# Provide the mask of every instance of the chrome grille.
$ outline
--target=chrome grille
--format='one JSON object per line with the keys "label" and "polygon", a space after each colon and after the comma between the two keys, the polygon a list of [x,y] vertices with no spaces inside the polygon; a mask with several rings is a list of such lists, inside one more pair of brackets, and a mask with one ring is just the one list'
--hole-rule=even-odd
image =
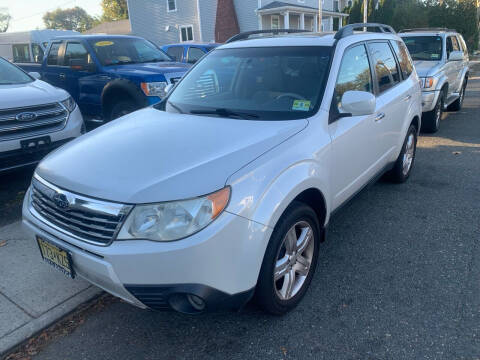
{"label": "chrome grille", "polygon": [[108,245],[113,241],[121,227],[125,218],[133,206],[107,202],[89,198],[60,189],[41,178],[36,174],[32,181],[30,197],[30,208],[32,214],[47,224],[60,231],[83,241],[103,246]]}
{"label": "chrome grille", "polygon": [[[7,140],[18,138],[60,130],[65,126],[69,113],[60,103],[51,103],[42,105],[18,108],[4,109],[0,111],[0,140]],[[29,114],[33,119],[21,120],[21,114]]]}

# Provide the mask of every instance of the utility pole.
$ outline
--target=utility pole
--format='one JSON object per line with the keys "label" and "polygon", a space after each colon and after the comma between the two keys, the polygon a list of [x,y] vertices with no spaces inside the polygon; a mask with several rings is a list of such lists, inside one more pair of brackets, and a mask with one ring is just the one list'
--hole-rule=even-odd
{"label": "utility pole", "polygon": [[368,22],[368,0],[364,0],[363,5],[363,22],[366,23]]}
{"label": "utility pole", "polygon": [[322,32],[322,4],[323,0],[319,0],[319,12],[318,17],[319,15],[318,26],[318,31],[321,32]]}

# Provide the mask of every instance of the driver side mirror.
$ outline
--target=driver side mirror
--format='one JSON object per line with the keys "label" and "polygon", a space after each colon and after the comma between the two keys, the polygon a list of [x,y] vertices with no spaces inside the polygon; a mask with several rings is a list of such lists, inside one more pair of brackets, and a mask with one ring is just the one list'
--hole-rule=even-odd
{"label": "driver side mirror", "polygon": [[372,93],[364,91],[346,91],[343,95],[341,99],[341,108],[345,113],[349,113],[353,116],[371,115],[375,112],[376,106],[376,98]]}
{"label": "driver side mirror", "polygon": [[449,56],[448,60],[451,61],[459,61],[463,60],[464,56],[463,52],[461,51],[452,51]]}

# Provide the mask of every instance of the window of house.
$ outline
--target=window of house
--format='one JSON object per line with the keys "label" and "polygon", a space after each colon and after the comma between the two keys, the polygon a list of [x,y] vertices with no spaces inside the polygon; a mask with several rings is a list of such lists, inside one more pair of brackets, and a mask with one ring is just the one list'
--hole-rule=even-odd
{"label": "window of house", "polygon": [[13,54],[13,61],[16,62],[31,62],[29,44],[16,44],[12,46]]}
{"label": "window of house", "polygon": [[388,43],[384,42],[379,42],[375,43],[369,43],[368,45],[373,59],[373,63],[375,67],[376,79],[378,85],[379,93],[386,91],[400,82],[400,76],[394,56]]}
{"label": "window of house", "polygon": [[89,58],[88,53],[84,46],[82,44],[69,42],[66,49],[64,57],[64,65],[68,66],[72,65],[70,64],[71,60],[80,60],[86,64],[89,62]]}
{"label": "window of house", "polygon": [[340,11],[339,6],[339,2],[338,0],[334,0],[333,3],[333,11],[339,12]]}
{"label": "window of house", "polygon": [[42,47],[38,44],[32,44],[32,49],[33,61],[36,63],[42,63],[44,55],[44,52]]}
{"label": "window of house", "polygon": [[174,59],[174,60],[179,62],[182,61],[183,53],[183,47],[177,46],[172,46],[174,47],[169,47],[167,50],[167,54]]}
{"label": "window of house", "polygon": [[373,93],[373,86],[369,62],[366,49],[364,45],[357,45],[346,50],[343,57],[339,72],[335,89],[335,94],[337,102],[340,108],[342,95],[347,91],[365,91]]}
{"label": "window of house", "polygon": [[399,41],[391,41],[391,44],[399,62],[400,68],[404,79],[406,79],[410,76],[413,71],[413,65],[410,58],[408,54],[408,51],[404,43]]}
{"label": "window of house", "polygon": [[47,62],[48,65],[60,65],[59,62],[59,54],[61,46],[61,42],[56,42],[52,44],[48,55]]}
{"label": "window of house", "polygon": [[167,0],[167,11],[169,12],[176,11],[177,9],[176,4],[176,0]]}
{"label": "window of house", "polygon": [[193,27],[191,26],[182,26],[180,29],[181,41],[184,42],[189,41],[193,41]]}
{"label": "window of house", "polygon": [[188,51],[187,58],[188,63],[194,64],[195,63],[205,54],[204,51],[199,48],[194,47],[190,47]]}
{"label": "window of house", "polygon": [[280,19],[278,15],[272,15],[271,18],[271,29],[279,29],[280,27]]}

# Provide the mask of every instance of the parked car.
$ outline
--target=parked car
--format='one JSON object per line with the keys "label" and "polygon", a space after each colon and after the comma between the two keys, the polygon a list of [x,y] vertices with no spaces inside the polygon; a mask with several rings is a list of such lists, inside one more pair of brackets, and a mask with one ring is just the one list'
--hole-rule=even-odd
{"label": "parked car", "polygon": [[85,129],[82,117],[79,110],[74,101],[66,91],[54,87],[38,79],[39,73],[28,74],[5,59],[0,57],[0,172],[34,164],[43,158],[47,153],[84,133]]}
{"label": "parked car", "polygon": [[162,46],[162,50],[164,51],[171,57],[176,61],[180,62],[193,64],[195,63],[206,54],[212,50],[220,45],[216,43],[182,43],[178,44],[173,44]]}
{"label": "parked car", "polygon": [[48,44],[53,37],[68,35],[79,35],[79,32],[70,30],[61,30],[46,29],[42,30],[36,30],[20,32],[8,32],[0,33],[0,56],[12,62],[27,63],[33,62],[36,63],[41,63]]}
{"label": "parked car", "polygon": [[[403,42],[389,26],[375,24],[347,25],[335,34],[301,34],[248,39],[249,33],[240,35],[210,53],[190,70],[160,104],[135,112],[91,132],[45,159],[38,166],[23,205],[23,222],[40,246],[42,257],[70,276],[78,275],[134,305],[193,313],[216,309],[238,309],[256,293],[260,303],[267,312],[283,314],[297,305],[309,287],[331,214],[369,183],[386,172],[392,181],[403,182],[410,176],[415,159],[417,135],[421,124],[421,91],[418,79]],[[234,69],[231,78],[217,78],[216,71],[225,72],[225,67]],[[375,32],[352,32],[365,27]]]}
{"label": "parked car", "polygon": [[52,41],[42,64],[19,64],[24,70],[39,72],[44,80],[55,86],[65,89],[69,92],[78,104],[83,114],[108,121],[138,109],[155,103],[165,96],[165,89],[168,84],[175,84],[188,69],[190,65],[175,62],[166,54],[151,42],[139,37],[114,35],[83,35],[81,36],[59,37]]}
{"label": "parked car", "polygon": [[400,34],[406,45],[414,62],[418,74],[422,82],[422,93],[423,111],[422,130],[433,133],[438,131],[443,110],[459,111],[462,107],[469,74],[469,58],[467,46],[462,36],[454,30],[439,28],[428,28],[426,29],[413,29],[405,30]]}

